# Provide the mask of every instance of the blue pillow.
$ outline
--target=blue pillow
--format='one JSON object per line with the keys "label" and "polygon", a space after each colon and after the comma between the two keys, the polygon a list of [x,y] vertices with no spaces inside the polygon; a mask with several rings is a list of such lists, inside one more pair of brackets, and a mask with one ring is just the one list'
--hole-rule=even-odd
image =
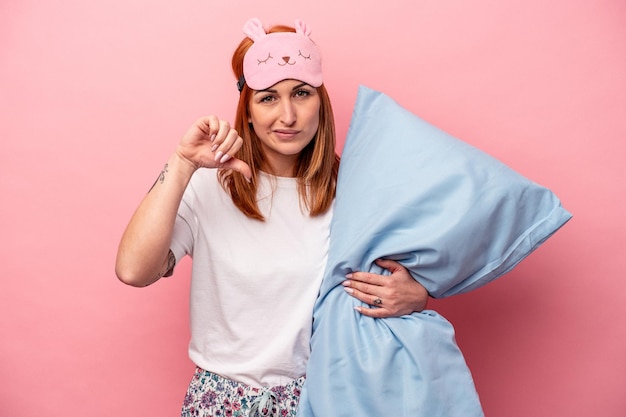
{"label": "blue pillow", "polygon": [[469,291],[496,279],[512,269],[571,218],[551,191],[527,179],[487,154],[447,134],[404,109],[386,95],[364,87],[360,87],[341,161],[327,266],[319,297],[315,305],[311,355],[307,368],[307,379],[300,402],[298,417],[354,416],[469,417],[483,415],[470,373],[455,342],[453,328],[442,316],[431,310],[391,319],[374,319],[357,314],[352,308],[362,303],[346,294],[340,284],[349,271],[383,272],[373,261],[383,257],[400,261],[433,297],[444,297]]}

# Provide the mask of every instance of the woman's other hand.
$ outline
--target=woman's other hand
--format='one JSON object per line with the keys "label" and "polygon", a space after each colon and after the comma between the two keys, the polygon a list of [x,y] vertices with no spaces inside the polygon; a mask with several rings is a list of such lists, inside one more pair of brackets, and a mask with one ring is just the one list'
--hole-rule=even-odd
{"label": "woman's other hand", "polygon": [[377,265],[390,271],[392,275],[382,275],[365,272],[354,272],[346,276],[347,280],[343,282],[344,289],[352,296],[371,306],[369,307],[356,307],[357,311],[366,316],[378,318],[397,317],[421,311],[426,308],[429,296],[427,290],[411,276],[407,269],[397,262],[392,260],[381,259],[376,261]]}
{"label": "woman's other hand", "polygon": [[234,157],[243,145],[243,140],[235,129],[231,128],[228,122],[220,119],[214,115],[199,118],[187,131],[177,147],[176,154],[195,169],[202,168],[225,168],[240,172],[249,180],[252,175],[249,166],[242,161]]}

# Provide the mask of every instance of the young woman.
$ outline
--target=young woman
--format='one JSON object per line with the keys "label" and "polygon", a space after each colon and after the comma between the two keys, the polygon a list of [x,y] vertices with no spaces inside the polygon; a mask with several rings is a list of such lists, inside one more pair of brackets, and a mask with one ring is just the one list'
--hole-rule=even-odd
{"label": "young woman", "polygon": [[[334,120],[330,100],[323,84],[320,53],[303,22],[297,21],[295,27],[275,26],[267,34],[258,19],[251,19],[244,27],[245,38],[236,49],[231,63],[241,92],[234,126],[214,115],[201,118],[189,128],[166,163],[157,180],[132,217],[120,243],[115,272],[124,283],[143,287],[171,274],[176,262],[186,255],[192,256],[190,359],[198,366],[183,403],[182,416],[295,415],[309,351],[313,307],[325,267],[339,159],[335,152]],[[379,264],[393,273],[387,276],[356,272],[344,283],[349,294],[373,306],[359,311],[373,317],[392,317],[423,310],[429,294],[398,263],[382,260]]]}

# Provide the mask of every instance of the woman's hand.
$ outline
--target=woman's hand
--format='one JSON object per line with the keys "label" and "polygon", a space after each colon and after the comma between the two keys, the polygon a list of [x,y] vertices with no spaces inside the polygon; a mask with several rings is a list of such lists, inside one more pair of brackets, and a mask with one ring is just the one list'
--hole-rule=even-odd
{"label": "woman's hand", "polygon": [[181,140],[176,150],[176,154],[195,169],[202,168],[219,168],[232,169],[241,173],[249,180],[252,174],[248,165],[242,161],[234,157],[243,145],[243,140],[235,129],[232,129],[227,121],[221,120],[213,115],[200,118],[190,127]]}
{"label": "woman's hand", "polygon": [[233,157],[242,147],[243,141],[236,131],[226,122],[214,116],[206,116],[196,121],[188,130],[180,141],[175,153],[170,156],[158,179],[142,201],[132,217],[122,237],[118,250],[115,269],[120,280],[127,284],[140,287],[151,284],[167,273],[176,262],[170,251],[171,242],[177,213],[185,190],[194,172],[201,167],[231,169],[240,172],[250,181],[252,175],[249,165]]}
{"label": "woman's hand", "polygon": [[397,317],[421,311],[426,308],[429,295],[426,289],[411,276],[407,269],[397,262],[390,260],[379,259],[376,264],[390,271],[392,275],[381,275],[364,272],[354,272],[346,276],[347,280],[343,282],[344,288],[350,295],[371,306],[370,308],[360,307],[355,308],[363,315],[376,318]]}

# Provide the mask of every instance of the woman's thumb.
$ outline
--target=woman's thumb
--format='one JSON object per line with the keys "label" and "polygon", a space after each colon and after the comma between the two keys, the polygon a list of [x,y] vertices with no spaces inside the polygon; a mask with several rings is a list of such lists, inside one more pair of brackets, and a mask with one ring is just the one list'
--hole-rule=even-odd
{"label": "woman's thumb", "polygon": [[232,158],[226,162],[222,166],[222,168],[231,169],[240,173],[250,182],[252,177],[252,173],[250,168],[248,164],[239,159],[235,158]]}

